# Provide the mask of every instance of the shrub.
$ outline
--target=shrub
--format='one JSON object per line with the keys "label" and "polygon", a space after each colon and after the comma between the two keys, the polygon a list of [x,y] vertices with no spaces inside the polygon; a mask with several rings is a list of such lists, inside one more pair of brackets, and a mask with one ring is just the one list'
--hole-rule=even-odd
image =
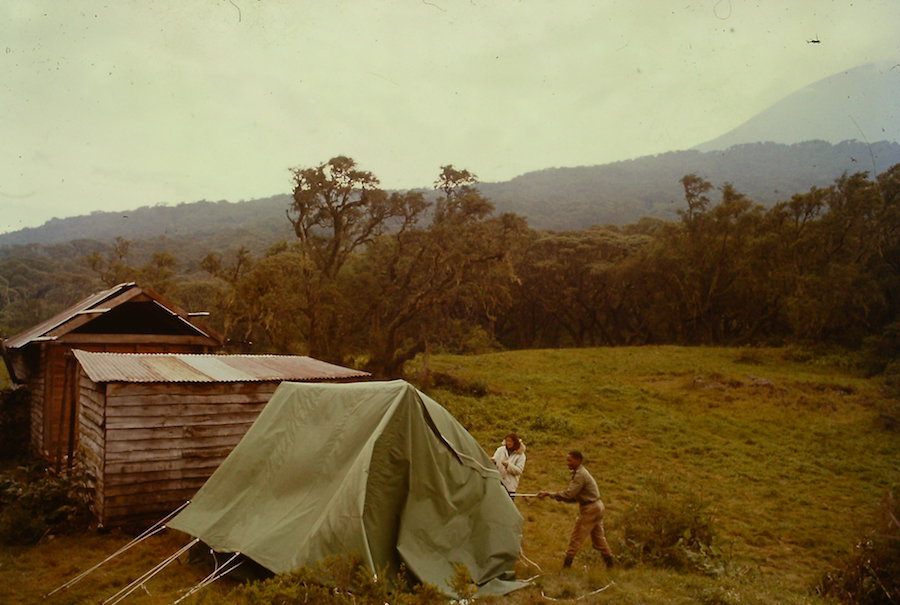
{"label": "shrub", "polygon": [[871,531],[856,544],[854,552],[843,560],[838,567],[823,574],[815,588],[819,594],[837,599],[843,603],[852,603],[862,605],[876,605],[900,602],[900,520],[900,504],[893,493],[888,493],[882,502],[875,528]]}
{"label": "shrub", "polygon": [[430,375],[431,386],[435,388],[444,388],[457,395],[470,396],[479,398],[487,395],[489,391],[488,387],[483,382],[440,372],[432,372]]}
{"label": "shrub", "polygon": [[737,363],[751,365],[759,365],[763,364],[763,358],[759,351],[760,350],[749,348],[742,348],[739,355],[734,361]]}
{"label": "shrub", "polygon": [[554,435],[567,436],[575,434],[577,430],[570,421],[563,417],[558,415],[551,415],[542,410],[528,418],[528,427],[533,432],[542,432]]}
{"label": "shrub", "polygon": [[900,399],[900,361],[892,361],[886,365],[883,373],[884,383],[890,395],[896,399]]}
{"label": "shrub", "polygon": [[83,530],[90,520],[87,495],[83,478],[77,470],[65,475],[58,475],[33,463],[29,466],[22,466],[0,474],[0,543],[8,545],[24,545],[37,543],[42,537],[50,533],[65,533]]}
{"label": "shrub", "polygon": [[477,591],[477,587],[466,565],[462,563],[453,563],[454,570],[454,574],[449,583],[452,590],[459,601],[468,601],[474,598]]}
{"label": "shrub", "polygon": [[639,563],[681,570],[696,571],[713,575],[724,571],[720,552],[714,543],[715,531],[711,515],[701,497],[694,492],[676,492],[659,480],[649,480],[646,488],[636,499],[623,516],[623,534],[620,557],[623,563]]}
{"label": "shrub", "polygon": [[861,364],[864,371],[870,376],[884,373],[890,364],[900,358],[900,320],[886,326],[881,333],[867,337],[863,342],[862,351],[862,360]]}

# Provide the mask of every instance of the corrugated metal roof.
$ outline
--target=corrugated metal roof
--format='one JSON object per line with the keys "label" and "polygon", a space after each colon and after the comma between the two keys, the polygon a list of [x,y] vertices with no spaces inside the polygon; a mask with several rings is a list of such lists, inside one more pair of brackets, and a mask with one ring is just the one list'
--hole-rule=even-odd
{"label": "corrugated metal roof", "polygon": [[149,353],[145,354],[129,353],[103,353],[75,350],[74,354],[90,379],[97,383],[116,382],[136,383],[157,382],[253,382],[286,380],[307,381],[336,380],[369,377],[369,373],[328,363],[305,356],[273,355],[222,355]]}
{"label": "corrugated metal roof", "polygon": [[[182,322],[198,335],[221,343],[221,337],[184,317],[158,299],[159,295],[145,288],[141,288],[133,282],[127,282],[91,295],[45,321],[4,341],[4,346],[8,349],[22,348],[32,342],[52,340],[81,325],[84,321],[72,321],[87,314],[99,316],[109,312],[117,306],[142,295],[149,297],[154,303]],[[54,331],[55,335],[47,335]],[[70,327],[65,325],[72,322]],[[135,290],[131,294],[128,290]],[[113,304],[103,304],[109,302]]]}
{"label": "corrugated metal roof", "polygon": [[31,328],[4,341],[5,347],[13,349],[18,348],[38,339],[47,340],[42,337],[48,332],[106,300],[128,289],[135,287],[135,283],[131,282],[117,285],[110,289],[95,293],[83,299],[74,305],[62,311],[45,321]]}

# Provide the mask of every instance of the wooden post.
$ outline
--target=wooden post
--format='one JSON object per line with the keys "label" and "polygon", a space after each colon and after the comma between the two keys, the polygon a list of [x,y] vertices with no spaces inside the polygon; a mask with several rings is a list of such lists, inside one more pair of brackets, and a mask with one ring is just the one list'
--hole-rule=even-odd
{"label": "wooden post", "polygon": [[[59,412],[57,417],[58,422],[55,447],[54,448],[55,468],[57,473],[61,472],[62,454],[62,446],[64,426],[64,422],[67,416],[66,401],[68,389],[69,376],[68,371],[63,371],[63,385],[60,400]],[[48,395],[52,396],[52,392]]]}
{"label": "wooden post", "polygon": [[68,435],[67,458],[67,468],[72,469],[74,462],[75,447],[77,435],[76,431],[77,427],[78,395],[78,364],[70,350],[66,356],[66,369],[65,367],[66,378],[69,388],[65,389],[64,396],[64,402],[67,397],[69,401],[69,420]]}

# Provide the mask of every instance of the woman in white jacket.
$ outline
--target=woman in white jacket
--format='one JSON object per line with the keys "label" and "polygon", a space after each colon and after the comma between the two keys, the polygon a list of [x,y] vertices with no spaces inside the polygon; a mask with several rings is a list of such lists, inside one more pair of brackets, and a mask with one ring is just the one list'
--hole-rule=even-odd
{"label": "woman in white jacket", "polygon": [[516,433],[510,433],[505,437],[504,442],[495,452],[492,458],[499,472],[502,483],[511,497],[515,495],[519,481],[524,470],[526,460],[524,443],[520,440]]}

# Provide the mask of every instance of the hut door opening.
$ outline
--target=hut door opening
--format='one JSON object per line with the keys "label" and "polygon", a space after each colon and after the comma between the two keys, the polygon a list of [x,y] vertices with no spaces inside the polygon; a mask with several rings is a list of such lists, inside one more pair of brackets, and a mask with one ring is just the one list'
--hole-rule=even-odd
{"label": "hut door opening", "polygon": [[53,457],[58,471],[61,467],[64,459],[68,468],[73,466],[76,447],[77,429],[78,393],[78,365],[74,357],[70,353],[66,355],[57,429],[55,437],[55,448]]}

